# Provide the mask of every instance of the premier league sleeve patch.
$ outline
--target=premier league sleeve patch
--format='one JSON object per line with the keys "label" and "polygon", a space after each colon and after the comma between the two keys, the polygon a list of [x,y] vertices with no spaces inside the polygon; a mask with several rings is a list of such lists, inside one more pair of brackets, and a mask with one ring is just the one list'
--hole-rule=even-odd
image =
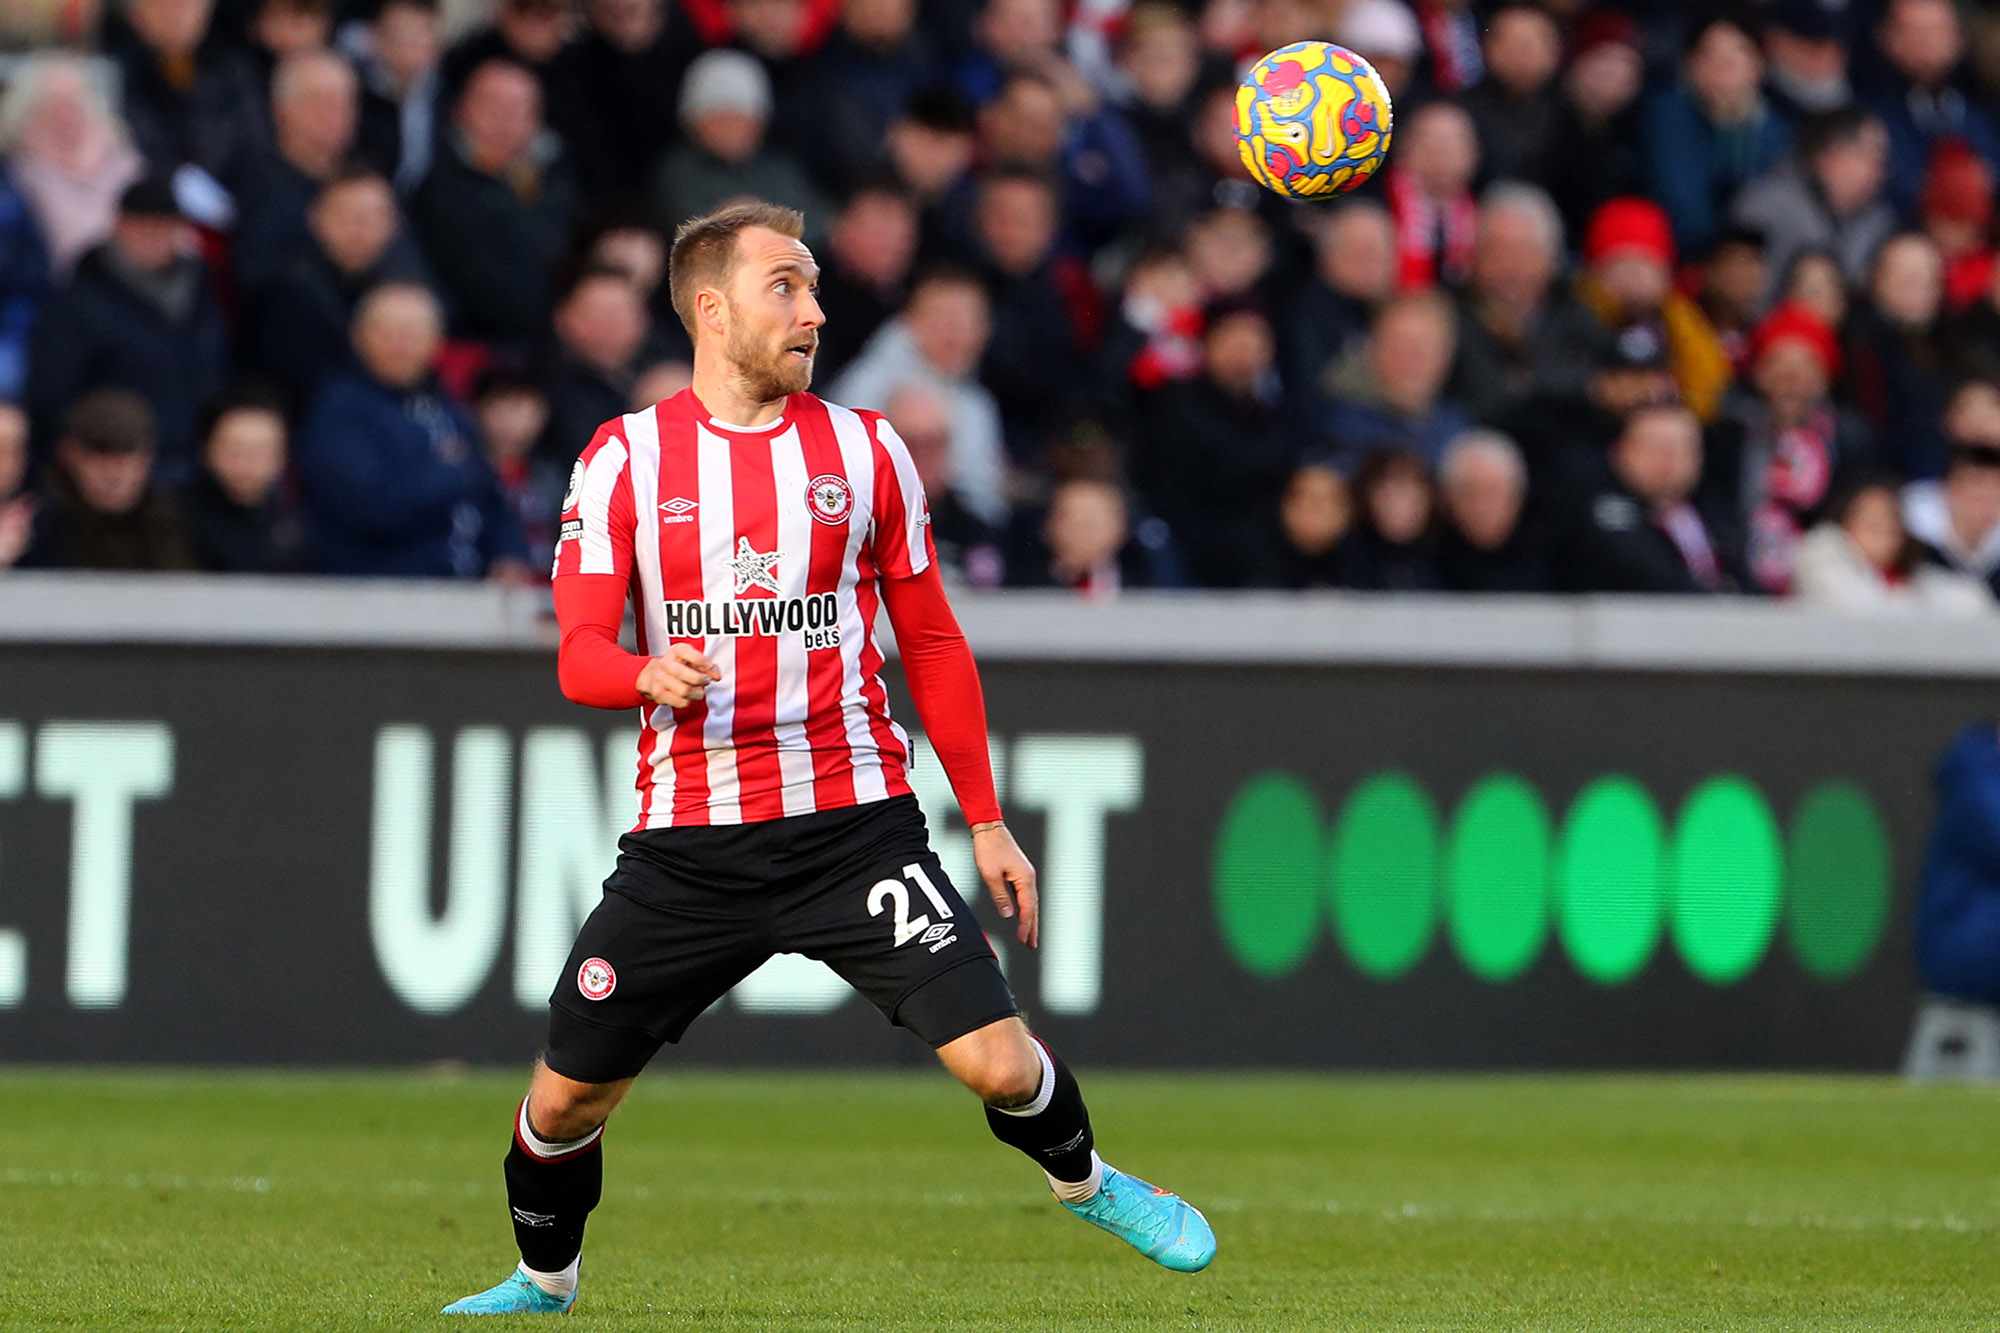
{"label": "premier league sleeve patch", "polygon": [[586,469],[584,461],[580,457],[574,464],[559,512],[566,513],[575,508],[579,503],[584,482]]}

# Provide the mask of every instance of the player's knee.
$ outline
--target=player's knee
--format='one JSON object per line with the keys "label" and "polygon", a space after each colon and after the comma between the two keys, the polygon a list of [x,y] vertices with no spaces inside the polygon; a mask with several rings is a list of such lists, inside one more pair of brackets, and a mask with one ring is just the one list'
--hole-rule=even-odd
{"label": "player's knee", "polygon": [[998,1107],[1020,1106],[1032,1102],[1039,1093],[1042,1076],[1041,1064],[1030,1043],[1007,1043],[990,1052],[968,1081],[985,1104]]}
{"label": "player's knee", "polygon": [[538,1089],[529,1101],[529,1119],[531,1127],[538,1137],[552,1143],[566,1143],[584,1137],[606,1122],[610,1107],[558,1091],[545,1093]]}

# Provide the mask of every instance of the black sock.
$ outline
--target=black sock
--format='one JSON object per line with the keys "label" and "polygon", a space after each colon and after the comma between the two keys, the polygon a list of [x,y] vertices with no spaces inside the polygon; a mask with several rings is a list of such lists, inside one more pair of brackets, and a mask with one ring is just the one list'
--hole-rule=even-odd
{"label": "black sock", "polygon": [[580,1254],[586,1219],[601,1197],[603,1157],[600,1134],[591,1135],[587,1146],[553,1157],[544,1157],[530,1150],[517,1131],[505,1160],[504,1173],[517,1244],[527,1268],[546,1273],[561,1272]]}
{"label": "black sock", "polygon": [[986,1113],[991,1130],[997,1139],[1025,1153],[1056,1180],[1073,1183],[1091,1179],[1094,1139],[1079,1085],[1062,1060],[1036,1037],[1036,1042],[1047,1059],[1043,1086],[1035,1101],[1027,1107],[1003,1109],[987,1106]]}

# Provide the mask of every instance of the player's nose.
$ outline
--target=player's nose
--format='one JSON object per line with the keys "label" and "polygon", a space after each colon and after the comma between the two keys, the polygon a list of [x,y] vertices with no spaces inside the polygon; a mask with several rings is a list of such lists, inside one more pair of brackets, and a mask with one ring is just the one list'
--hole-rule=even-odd
{"label": "player's nose", "polygon": [[808,291],[800,307],[800,327],[808,329],[817,329],[825,323],[825,316],[815,294]]}

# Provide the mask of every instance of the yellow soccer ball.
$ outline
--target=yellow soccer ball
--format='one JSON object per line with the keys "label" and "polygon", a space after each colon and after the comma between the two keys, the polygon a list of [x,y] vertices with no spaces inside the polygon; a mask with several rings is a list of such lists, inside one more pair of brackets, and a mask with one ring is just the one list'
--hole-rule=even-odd
{"label": "yellow soccer ball", "polygon": [[1242,160],[1256,181],[1283,196],[1320,199],[1351,188],[1368,179],[1386,158],[1392,131],[1393,109],[1387,89],[1375,69],[1360,55],[1330,42],[1303,41],[1274,50],[1257,62],[1239,87],[1236,100],[1236,132]]}

